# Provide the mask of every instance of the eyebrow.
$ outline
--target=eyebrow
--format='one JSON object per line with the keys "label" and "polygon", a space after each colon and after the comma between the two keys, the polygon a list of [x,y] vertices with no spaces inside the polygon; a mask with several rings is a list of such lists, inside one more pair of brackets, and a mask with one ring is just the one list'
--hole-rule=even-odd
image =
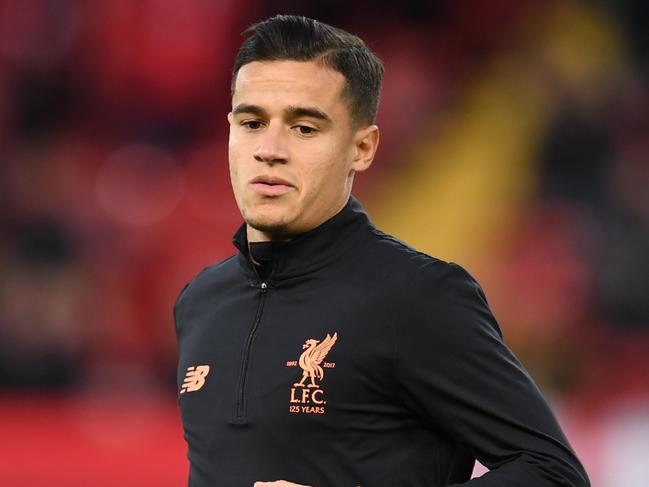
{"label": "eyebrow", "polygon": [[[295,119],[293,118],[307,117],[316,119],[331,123],[332,121],[330,117],[324,112],[318,108],[306,106],[289,106],[284,111],[284,115],[288,118]],[[268,115],[266,111],[261,106],[251,104],[241,103],[234,108],[232,112],[235,115],[245,113],[267,117]]]}
{"label": "eyebrow", "polygon": [[266,115],[266,111],[262,108],[256,105],[241,103],[235,107],[231,112],[235,115],[243,113],[247,113],[255,115],[264,116]]}
{"label": "eyebrow", "polygon": [[285,114],[291,118],[295,118],[306,117],[317,119],[327,122],[332,122],[331,118],[324,112],[317,108],[313,107],[290,106],[285,110]]}

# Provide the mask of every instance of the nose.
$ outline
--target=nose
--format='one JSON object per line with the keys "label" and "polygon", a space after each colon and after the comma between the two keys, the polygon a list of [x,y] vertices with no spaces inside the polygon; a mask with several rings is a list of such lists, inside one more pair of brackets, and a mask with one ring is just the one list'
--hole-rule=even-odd
{"label": "nose", "polygon": [[257,161],[271,164],[287,162],[288,157],[281,127],[274,127],[270,126],[260,135],[259,144],[255,150],[254,157]]}

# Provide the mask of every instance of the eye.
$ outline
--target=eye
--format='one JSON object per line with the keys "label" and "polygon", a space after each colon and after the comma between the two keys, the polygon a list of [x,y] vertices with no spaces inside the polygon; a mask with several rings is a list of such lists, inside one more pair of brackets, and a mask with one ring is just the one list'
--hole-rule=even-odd
{"label": "eye", "polygon": [[257,120],[246,120],[241,122],[241,125],[251,130],[257,130],[261,128],[262,128],[263,124],[261,121]]}
{"label": "eye", "polygon": [[312,135],[316,133],[317,131],[318,130],[313,127],[305,125],[299,125],[294,128],[298,131],[299,135]]}

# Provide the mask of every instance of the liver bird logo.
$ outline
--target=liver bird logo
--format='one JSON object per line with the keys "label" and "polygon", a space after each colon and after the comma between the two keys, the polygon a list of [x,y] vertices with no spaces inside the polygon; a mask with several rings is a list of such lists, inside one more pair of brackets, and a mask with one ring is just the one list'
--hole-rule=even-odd
{"label": "liver bird logo", "polygon": [[304,350],[299,359],[299,364],[303,371],[303,375],[301,381],[293,385],[296,387],[305,387],[305,383],[308,377],[311,383],[306,384],[307,388],[320,387],[315,381],[315,379],[322,380],[324,376],[324,370],[320,365],[337,340],[337,332],[333,336],[327,335],[325,339],[321,341],[313,339],[307,339],[303,345]]}

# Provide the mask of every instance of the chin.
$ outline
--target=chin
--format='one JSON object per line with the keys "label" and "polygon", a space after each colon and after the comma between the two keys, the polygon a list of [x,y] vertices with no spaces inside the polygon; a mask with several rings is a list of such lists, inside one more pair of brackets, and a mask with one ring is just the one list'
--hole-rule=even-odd
{"label": "chin", "polygon": [[275,224],[263,222],[262,223],[256,222],[247,221],[246,223],[251,227],[267,235],[280,238],[287,238],[293,236],[289,226],[281,224]]}
{"label": "chin", "polygon": [[247,211],[243,212],[243,216],[246,223],[251,227],[259,231],[270,235],[281,236],[289,236],[292,234],[291,227],[291,220],[285,214],[280,214],[276,211],[265,211],[262,209],[256,209],[256,211]]}

